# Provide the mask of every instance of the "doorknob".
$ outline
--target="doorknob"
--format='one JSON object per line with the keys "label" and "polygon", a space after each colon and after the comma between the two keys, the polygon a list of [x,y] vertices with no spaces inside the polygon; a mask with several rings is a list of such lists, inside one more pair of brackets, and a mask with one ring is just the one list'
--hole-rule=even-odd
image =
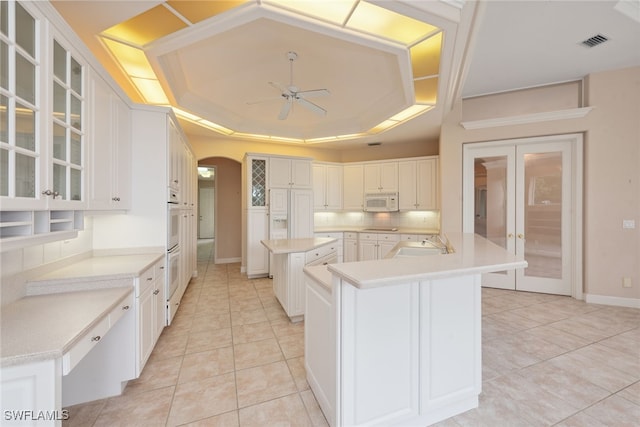
{"label": "doorknob", "polygon": [[509,238],[513,238],[514,237],[513,233],[510,233],[506,236]]}
{"label": "doorknob", "polygon": [[521,233],[520,233],[516,236],[520,239],[524,239],[524,235]]}

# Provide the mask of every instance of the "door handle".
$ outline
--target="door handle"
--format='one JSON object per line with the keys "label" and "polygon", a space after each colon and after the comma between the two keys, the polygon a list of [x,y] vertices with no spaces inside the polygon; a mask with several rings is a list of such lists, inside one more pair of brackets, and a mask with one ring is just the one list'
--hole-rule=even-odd
{"label": "door handle", "polygon": [[512,233],[510,233],[506,236],[509,238],[513,238],[514,236],[514,234]]}
{"label": "door handle", "polygon": [[524,234],[520,233],[516,236],[520,239],[524,239]]}

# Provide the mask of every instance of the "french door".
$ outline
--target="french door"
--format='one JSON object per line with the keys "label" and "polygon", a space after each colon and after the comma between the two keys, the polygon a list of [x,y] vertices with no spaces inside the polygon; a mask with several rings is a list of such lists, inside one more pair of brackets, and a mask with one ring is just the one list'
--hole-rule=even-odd
{"label": "french door", "polygon": [[496,244],[515,254],[523,255],[528,264],[527,268],[482,275],[482,286],[581,297],[582,168],[582,138],[580,134],[565,135],[471,144],[464,145],[463,166],[463,230],[481,235]]}

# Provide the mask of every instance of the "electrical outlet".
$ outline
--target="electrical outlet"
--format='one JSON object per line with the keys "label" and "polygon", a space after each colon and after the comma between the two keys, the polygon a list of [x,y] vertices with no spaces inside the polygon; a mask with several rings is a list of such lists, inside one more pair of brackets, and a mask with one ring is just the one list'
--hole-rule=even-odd
{"label": "electrical outlet", "polygon": [[630,277],[623,277],[622,284],[623,287],[626,288],[631,288],[632,286],[632,282]]}
{"label": "electrical outlet", "polygon": [[635,229],[635,220],[630,219],[632,220],[623,220],[622,228],[625,229]]}

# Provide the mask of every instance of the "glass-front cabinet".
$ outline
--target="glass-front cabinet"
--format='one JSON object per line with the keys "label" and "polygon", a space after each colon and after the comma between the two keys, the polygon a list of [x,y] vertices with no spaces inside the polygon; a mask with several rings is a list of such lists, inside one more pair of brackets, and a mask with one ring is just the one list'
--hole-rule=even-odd
{"label": "glass-front cabinet", "polygon": [[64,37],[56,33],[36,2],[0,1],[0,234],[2,250],[14,247],[14,240],[26,237],[82,229],[82,211],[85,207],[85,185],[86,133],[85,64]]}

